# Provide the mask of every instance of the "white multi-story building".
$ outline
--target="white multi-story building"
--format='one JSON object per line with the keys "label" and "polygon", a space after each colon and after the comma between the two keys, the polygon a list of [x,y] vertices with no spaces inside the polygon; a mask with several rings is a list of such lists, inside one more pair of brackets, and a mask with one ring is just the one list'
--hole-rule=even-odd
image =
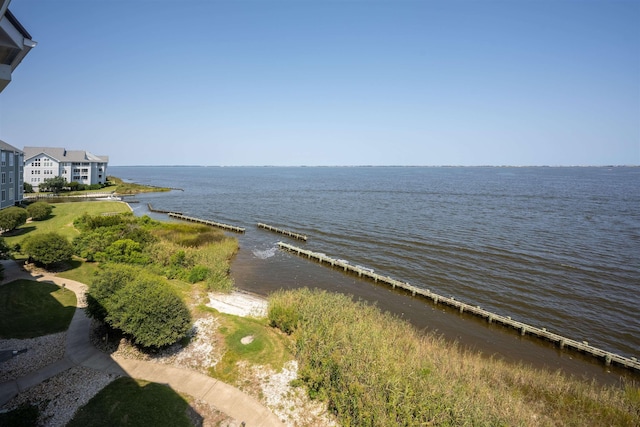
{"label": "white multi-story building", "polygon": [[23,152],[5,142],[0,140],[0,156],[1,160],[0,167],[0,173],[1,177],[0,184],[0,209],[7,207],[13,206],[19,203],[23,200]]}
{"label": "white multi-story building", "polygon": [[68,182],[76,182],[87,185],[96,184],[104,184],[107,180],[108,156],[98,156],[86,151],[78,150],[67,150],[63,148],[45,147],[24,147],[24,182],[31,184],[35,191],[45,179],[60,176],[64,177]]}

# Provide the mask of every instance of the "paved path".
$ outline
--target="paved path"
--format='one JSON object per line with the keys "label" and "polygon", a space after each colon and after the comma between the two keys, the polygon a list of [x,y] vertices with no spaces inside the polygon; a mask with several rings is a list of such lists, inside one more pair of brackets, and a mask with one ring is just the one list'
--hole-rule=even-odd
{"label": "paved path", "polygon": [[84,308],[84,295],[87,289],[84,284],[67,279],[60,278],[50,274],[32,275],[20,268],[14,261],[1,261],[5,268],[5,279],[2,284],[18,279],[24,279],[53,282],[75,292],[78,298],[78,306],[67,332],[65,355],[63,359],[19,379],[0,383],[0,407],[20,392],[24,391],[74,366],[78,365],[110,373],[114,373],[148,381],[167,384],[176,391],[193,396],[204,401],[240,422],[244,421],[247,427],[258,426],[280,426],[284,425],[271,411],[257,400],[234,387],[205,375],[189,370],[151,362],[112,357],[95,349],[90,342],[90,319],[86,316]]}

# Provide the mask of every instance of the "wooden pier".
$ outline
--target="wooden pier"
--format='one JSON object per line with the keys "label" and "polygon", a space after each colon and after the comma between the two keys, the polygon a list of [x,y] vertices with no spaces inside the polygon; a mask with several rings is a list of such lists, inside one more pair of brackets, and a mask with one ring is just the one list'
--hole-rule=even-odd
{"label": "wooden pier", "polygon": [[150,212],[168,214],[173,213],[177,214],[182,215],[182,212],[170,211],[155,209],[153,207],[151,204],[152,203],[147,203],[147,207]]}
{"label": "wooden pier", "polygon": [[245,228],[235,226],[202,219],[191,217],[181,214],[170,212],[169,211],[168,216],[186,221],[198,223],[216,227],[230,231],[241,233],[245,233]]}
{"label": "wooden pier", "polygon": [[352,265],[348,261],[331,258],[325,254],[303,249],[280,241],[277,245],[281,248],[324,264],[343,269],[346,272],[351,272],[368,279],[410,292],[414,296],[418,295],[431,300],[435,304],[443,304],[458,310],[462,313],[468,313],[485,319],[490,323],[496,323],[519,331],[521,336],[527,335],[546,340],[555,344],[562,350],[571,350],[590,355],[600,359],[608,366],[613,364],[640,372],[640,363],[635,357],[629,358],[591,346],[585,341],[577,341],[551,332],[544,328],[539,328],[528,324],[513,320],[508,316],[503,316],[457,300],[453,297],[446,297],[392,278],[375,273],[372,269],[356,265]]}
{"label": "wooden pier", "polygon": [[263,223],[257,223],[257,227],[264,229],[288,236],[299,240],[307,241],[307,236],[289,231],[277,228]]}

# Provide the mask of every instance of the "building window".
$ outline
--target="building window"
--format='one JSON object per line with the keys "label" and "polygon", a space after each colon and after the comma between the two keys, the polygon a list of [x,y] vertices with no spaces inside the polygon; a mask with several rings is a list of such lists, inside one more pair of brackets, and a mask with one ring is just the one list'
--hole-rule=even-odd
{"label": "building window", "polygon": [[14,154],[12,153],[10,153],[9,158],[9,166],[14,166]]}
{"label": "building window", "polygon": [[6,183],[6,174],[3,172],[2,171],[1,178],[1,182],[2,184]]}
{"label": "building window", "polygon": [[6,200],[5,190],[2,190],[2,193],[1,200],[4,201]]}
{"label": "building window", "polygon": [[82,177],[83,180],[87,180],[88,178],[89,177],[85,175],[83,176]]}
{"label": "building window", "polygon": [[15,188],[11,187],[9,189],[9,200],[14,200],[14,189]]}
{"label": "building window", "polygon": [[13,183],[13,176],[11,173],[9,176],[9,183]]}
{"label": "building window", "polygon": [[[6,152],[3,151],[1,154],[1,165],[4,166],[6,165]],[[4,201],[4,198],[3,199]]]}

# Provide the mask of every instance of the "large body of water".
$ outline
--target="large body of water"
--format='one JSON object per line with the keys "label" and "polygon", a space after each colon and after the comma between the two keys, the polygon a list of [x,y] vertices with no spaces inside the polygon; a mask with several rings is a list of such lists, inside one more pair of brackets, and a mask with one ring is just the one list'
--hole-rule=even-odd
{"label": "large body of water", "polygon": [[[626,356],[640,357],[640,168],[624,167],[605,168],[379,167],[110,167],[109,174],[140,183],[184,189],[136,196],[141,203],[132,205],[138,214],[145,213],[148,201],[159,209],[181,211],[185,214],[248,228],[244,235],[238,235],[241,249],[231,268],[237,287],[264,294],[279,288],[306,286],[336,290],[377,302],[381,307],[408,319],[421,328],[436,330],[486,354],[496,354],[527,361],[542,359],[545,365],[567,367],[574,357],[550,349],[498,327],[429,304],[277,250],[276,243],[281,240],[373,269],[382,274],[398,279],[572,338]],[[310,239],[305,244],[255,227],[258,221],[307,235]]]}

